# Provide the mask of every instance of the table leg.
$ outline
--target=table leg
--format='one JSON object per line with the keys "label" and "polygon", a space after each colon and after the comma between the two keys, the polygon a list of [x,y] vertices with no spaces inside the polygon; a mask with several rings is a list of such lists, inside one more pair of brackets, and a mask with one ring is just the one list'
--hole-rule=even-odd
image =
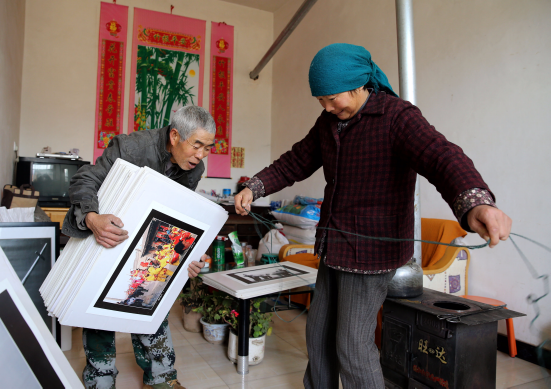
{"label": "table leg", "polygon": [[238,345],[237,368],[238,374],[245,375],[249,373],[249,325],[250,303],[250,299],[239,299],[238,336]]}

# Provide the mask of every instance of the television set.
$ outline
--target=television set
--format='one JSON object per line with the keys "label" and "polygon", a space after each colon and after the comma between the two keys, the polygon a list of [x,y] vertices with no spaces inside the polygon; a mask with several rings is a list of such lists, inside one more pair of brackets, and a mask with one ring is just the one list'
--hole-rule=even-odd
{"label": "television set", "polygon": [[20,157],[16,165],[16,181],[15,185],[20,186],[26,184],[32,185],[39,193],[38,205],[44,207],[70,207],[70,201],[68,191],[71,179],[76,172],[84,165],[91,164],[87,161],[51,158]]}

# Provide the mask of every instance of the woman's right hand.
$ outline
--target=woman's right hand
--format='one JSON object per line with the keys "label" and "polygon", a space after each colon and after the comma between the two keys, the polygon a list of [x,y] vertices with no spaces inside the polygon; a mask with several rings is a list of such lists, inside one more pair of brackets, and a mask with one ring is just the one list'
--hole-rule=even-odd
{"label": "woman's right hand", "polygon": [[235,207],[236,213],[243,216],[247,215],[250,210],[250,207],[253,200],[253,194],[250,188],[245,188],[238,194],[234,197],[235,203]]}

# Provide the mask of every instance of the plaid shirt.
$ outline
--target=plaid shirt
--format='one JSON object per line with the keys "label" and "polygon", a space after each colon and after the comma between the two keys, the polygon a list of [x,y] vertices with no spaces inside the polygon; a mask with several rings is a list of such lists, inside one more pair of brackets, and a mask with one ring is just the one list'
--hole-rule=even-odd
{"label": "plaid shirt", "polygon": [[[489,191],[488,187],[470,160],[458,146],[448,141],[427,122],[418,108],[408,102],[382,92],[372,95],[363,109],[351,120],[343,131],[339,132],[339,121],[336,116],[324,111],[306,137],[297,143],[270,166],[264,169],[256,175],[264,187],[265,195],[269,195],[308,177],[323,166],[326,183],[319,227],[328,227],[368,236],[399,238],[414,238],[414,215],[413,202],[416,173],[423,175],[434,185],[451,208],[459,195],[474,187]],[[365,273],[372,273],[398,268],[407,262],[413,256],[413,242],[387,242],[364,239],[330,229],[327,233],[326,262],[328,266]],[[316,242],[316,253],[319,248],[323,230],[318,230]]]}

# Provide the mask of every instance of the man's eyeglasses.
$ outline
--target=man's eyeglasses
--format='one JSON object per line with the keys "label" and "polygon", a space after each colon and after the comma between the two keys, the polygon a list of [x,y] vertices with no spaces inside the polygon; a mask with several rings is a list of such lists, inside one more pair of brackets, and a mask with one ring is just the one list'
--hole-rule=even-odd
{"label": "man's eyeglasses", "polygon": [[190,146],[192,146],[194,150],[203,152],[201,153],[204,154],[208,154],[210,151],[212,147],[213,146],[209,145],[197,146],[198,145],[191,143],[187,138],[186,140]]}

